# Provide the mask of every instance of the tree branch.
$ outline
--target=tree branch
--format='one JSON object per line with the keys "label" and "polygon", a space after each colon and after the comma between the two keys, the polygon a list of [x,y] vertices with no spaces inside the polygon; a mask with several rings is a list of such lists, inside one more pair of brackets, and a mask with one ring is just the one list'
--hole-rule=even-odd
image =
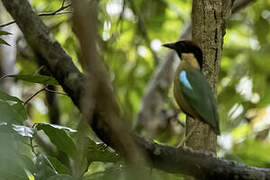
{"label": "tree branch", "polygon": [[58,97],[56,91],[56,87],[51,85],[47,87],[49,88],[44,89],[46,90],[45,94],[46,92],[46,101],[48,109],[49,121],[49,122],[53,124],[57,124],[60,125],[60,111]]}
{"label": "tree branch", "polygon": [[[139,150],[133,139],[130,135],[130,128],[125,124],[121,115],[119,107],[111,86],[108,73],[101,56],[99,56],[96,47],[96,40],[98,36],[97,27],[97,6],[96,2],[87,3],[87,1],[79,0],[73,0],[74,13],[73,18],[75,32],[80,42],[81,54],[82,56],[80,60],[82,66],[86,75],[87,80],[84,88],[88,89],[84,95],[84,99],[82,102],[82,111],[87,121],[94,115],[88,113],[93,111],[99,115],[107,126],[107,130],[106,134],[109,134],[110,140],[114,146],[122,155],[126,160],[135,163],[140,162],[144,157]],[[90,123],[96,121],[96,119],[91,119]]]}
{"label": "tree branch", "polygon": [[192,176],[202,180],[216,180],[214,179],[223,180],[232,180],[236,179],[249,180],[270,180],[270,169],[266,168],[260,168],[249,166],[244,165],[233,161],[227,161],[220,158],[215,157],[212,155],[203,153],[186,148],[178,148],[167,146],[161,145],[148,141],[144,140],[143,138],[137,137],[137,142],[147,151],[149,159],[150,159],[153,167],[169,172],[174,173],[179,173]]}
{"label": "tree branch", "polygon": [[232,11],[232,15],[233,14],[246,7],[250,4],[255,2],[257,0],[237,0],[239,1],[235,1],[233,5]]}
{"label": "tree branch", "polygon": [[[70,7],[71,5],[72,4],[64,5],[64,1],[63,0],[62,6],[58,9],[55,11],[47,13],[42,13],[38,14],[40,17],[45,16],[49,16],[60,15],[64,14],[71,13],[70,11],[66,11],[64,12],[62,11]],[[8,26],[15,23],[15,21],[11,21],[7,23],[5,23],[0,25],[0,28]]]}

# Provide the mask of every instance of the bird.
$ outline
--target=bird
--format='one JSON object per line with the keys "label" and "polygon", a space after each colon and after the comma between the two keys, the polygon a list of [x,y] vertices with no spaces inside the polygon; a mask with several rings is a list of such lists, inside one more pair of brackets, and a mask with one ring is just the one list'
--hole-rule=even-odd
{"label": "bird", "polygon": [[188,40],[183,40],[172,43],[163,44],[163,46],[171,49],[175,50],[181,60],[179,65],[176,71],[174,81],[174,97],[177,103],[180,108],[184,113],[205,123],[209,125],[214,132],[218,135],[220,135],[219,121],[219,117],[217,109],[217,102],[215,97],[212,92],[211,87],[202,72],[203,64],[203,54],[201,49],[198,44],[194,41]]}

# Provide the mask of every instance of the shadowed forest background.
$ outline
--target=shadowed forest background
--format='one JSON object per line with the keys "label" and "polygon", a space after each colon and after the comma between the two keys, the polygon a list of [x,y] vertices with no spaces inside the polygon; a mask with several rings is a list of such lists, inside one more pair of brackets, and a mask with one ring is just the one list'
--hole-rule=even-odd
{"label": "shadowed forest background", "polygon": [[[81,135],[76,130],[80,129],[80,121],[85,118],[74,104],[71,99],[42,63],[42,57],[32,51],[25,41],[24,36],[15,23],[6,25],[13,20],[1,2],[0,11],[0,116],[0,178],[7,179],[72,179],[71,175],[78,174],[83,175],[83,179],[129,179],[137,177],[125,167],[123,161],[113,149],[103,144],[90,128],[84,128],[88,138],[81,147],[77,142]],[[173,97],[171,81],[175,70],[179,62],[179,58],[174,54],[161,46],[164,43],[177,41],[178,38],[191,39],[191,14],[192,2],[187,0],[99,0],[97,7],[97,51],[104,63],[124,121],[139,135],[151,139],[156,143],[164,145],[177,146],[184,136],[186,115],[179,111]],[[270,168],[270,59],[270,0],[236,1],[234,3],[247,2],[235,7],[230,18],[227,22],[217,87],[218,110],[220,119],[221,136],[217,136],[217,156],[229,160],[233,160],[247,165],[265,168]],[[81,45],[77,37],[76,20],[72,19],[73,10],[70,1],[52,0],[33,0],[29,3],[51,32],[50,36],[59,42],[62,47],[72,59],[77,68],[81,71],[86,71],[79,60],[83,53],[80,49]],[[182,179],[183,175],[155,169],[145,168],[141,173],[147,172],[151,179]],[[86,161],[79,166],[82,172],[78,173],[75,156],[82,147],[88,149],[82,153],[87,156]],[[156,74],[161,74],[164,78],[158,78]],[[171,61],[165,68],[165,61]],[[40,136],[47,137],[43,141]]]}

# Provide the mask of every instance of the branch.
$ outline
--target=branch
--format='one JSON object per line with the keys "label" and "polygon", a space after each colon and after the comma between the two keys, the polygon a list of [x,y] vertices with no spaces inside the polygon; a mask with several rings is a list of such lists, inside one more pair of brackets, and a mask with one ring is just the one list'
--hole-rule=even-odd
{"label": "branch", "polygon": [[[80,61],[86,75],[87,80],[84,88],[88,89],[84,95],[85,99],[81,102],[83,107],[82,112],[88,121],[93,115],[92,113],[90,116],[89,112],[93,113],[93,111],[99,115],[107,126],[107,130],[106,134],[110,135],[110,140],[118,152],[120,152],[125,159],[129,162],[137,163],[144,159],[142,155],[130,134],[130,128],[125,124],[121,115],[119,107],[111,85],[110,83],[109,74],[96,48],[96,41],[98,36],[97,27],[97,6],[96,2],[87,3],[87,1],[79,0],[73,0],[73,4],[74,12],[73,19],[75,32],[78,38],[79,39],[82,57]],[[95,119],[91,120],[90,122],[96,121]]]}
{"label": "branch", "polygon": [[[52,73],[53,76],[57,79],[64,89],[72,99],[75,105],[80,109],[79,103],[81,98],[83,98],[82,94],[84,85],[84,77],[77,69],[72,62],[70,57],[64,52],[59,43],[50,39],[49,34],[46,27],[39,18],[31,9],[31,7],[26,0],[2,0],[4,5],[16,21],[23,32],[27,41],[37,55],[41,56],[45,63]],[[230,162],[210,156],[206,154],[197,153],[186,149],[159,145],[151,142],[148,142],[141,138],[136,138],[136,142],[146,151],[149,156],[149,160],[153,167],[169,172],[176,173],[180,173],[192,175],[196,177],[211,179],[228,179],[270,179],[270,169],[258,168],[249,166],[245,166],[234,162]],[[99,121],[95,121],[92,124],[95,131],[104,142],[110,142],[110,134],[101,134],[104,133],[108,133],[106,130],[107,126],[103,119],[99,117]]]}
{"label": "branch", "polygon": [[47,87],[49,88],[44,89],[46,90],[46,99],[48,110],[49,119],[50,123],[54,124],[58,124],[58,126],[61,122],[60,121],[60,111],[58,97],[56,91],[56,87],[51,85]]}
{"label": "branch", "polygon": [[[64,14],[71,13],[70,11],[61,12],[64,10],[70,7],[72,5],[70,4],[66,5],[65,7],[64,2],[63,0],[62,6],[58,9],[55,11],[47,13],[41,13],[37,15],[40,16],[49,16],[60,15]],[[0,28],[8,26],[15,23],[15,21],[10,21],[10,22],[3,24],[0,25]]]}
{"label": "branch", "polygon": [[37,57],[43,61],[42,63],[46,65],[53,76],[57,79],[59,83],[71,98],[76,106],[80,107],[80,97],[82,97],[83,91],[82,87],[84,83],[84,76],[80,72],[75,66],[70,56],[68,56],[61,46],[57,41],[51,39],[49,34],[49,30],[37,15],[33,11],[29,3],[24,0],[20,1],[12,0],[2,0],[3,4],[15,20],[17,24],[23,32],[25,38],[30,46]]}
{"label": "branch", "polygon": [[151,47],[151,42],[149,37],[148,34],[146,25],[144,21],[144,17],[142,17],[141,13],[137,8],[133,0],[129,0],[130,6],[132,10],[138,18],[138,22],[136,23],[138,28],[139,32],[144,40],[146,45],[149,49],[153,57],[154,61],[154,65],[158,65],[159,63],[159,59],[157,54]]}
{"label": "branch", "polygon": [[270,168],[260,168],[251,166],[247,166],[233,161],[227,161],[220,158],[215,157],[209,154],[201,153],[197,151],[193,151],[192,149],[184,148],[178,148],[167,146],[161,145],[148,141],[144,140],[143,138],[137,137],[137,141],[147,152],[148,156],[151,161],[153,167],[159,169],[163,170],[167,172],[175,173],[179,173],[192,176],[202,180],[205,179],[209,180],[213,179],[224,180],[232,180],[236,179],[247,180],[270,180]]}
{"label": "branch", "polygon": [[46,88],[45,87],[41,89],[36,92],[28,98],[25,100],[23,104],[24,104],[24,106],[29,102],[36,96],[41,92],[45,90]]}
{"label": "branch", "polygon": [[232,14],[233,14],[246,7],[250,4],[255,2],[257,0],[237,0],[239,1],[235,1],[232,8]]}
{"label": "branch", "polygon": [[[33,11],[30,4],[25,0],[2,0],[3,3],[7,10],[15,20],[22,31],[26,40],[35,54],[41,62],[40,63],[46,66],[65,91],[71,98],[73,102],[80,110],[82,112],[84,108],[81,103],[85,96],[85,83],[88,82],[83,74],[81,74],[72,61],[71,57],[66,54],[66,53],[58,42],[50,38],[49,31],[45,24],[41,20]],[[93,61],[93,59],[97,59],[93,53],[86,56],[91,58],[91,69],[95,72],[92,76],[92,80],[99,78],[99,88],[96,94],[95,94],[99,100],[94,111],[94,117],[91,121],[94,129],[98,135],[104,142],[122,152],[124,157],[131,161],[140,161],[141,159],[136,155],[134,147],[135,146],[132,140],[126,141],[129,136],[128,133],[130,128],[124,125],[120,118],[120,111],[113,93],[111,86],[107,82],[110,80],[106,80],[106,67],[101,65],[99,61]],[[83,41],[84,53],[87,54],[88,42],[89,39],[85,38],[86,34],[82,37],[78,37]],[[96,86],[95,81],[91,81],[87,88]],[[84,28],[85,23],[78,22],[80,26]],[[80,29],[85,31],[88,32],[85,28]],[[92,43],[91,47],[96,47]],[[93,109],[89,108],[89,112]],[[117,133],[117,131],[122,133]]]}

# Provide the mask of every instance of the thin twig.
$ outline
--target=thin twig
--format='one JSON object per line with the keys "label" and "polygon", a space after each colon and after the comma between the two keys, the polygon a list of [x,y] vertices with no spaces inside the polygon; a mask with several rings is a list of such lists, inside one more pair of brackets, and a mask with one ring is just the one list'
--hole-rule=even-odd
{"label": "thin twig", "polygon": [[33,144],[33,138],[29,138],[30,142],[31,151],[32,151],[35,156],[39,155],[37,154],[39,153],[35,152],[35,146]]}
{"label": "thin twig", "polygon": [[234,5],[233,3],[232,14],[244,8],[251,3],[255,2],[257,0],[244,0],[240,1],[235,1]]}
{"label": "thin twig", "polygon": [[[41,13],[37,15],[41,17],[44,16],[48,16],[59,15],[71,13],[71,11],[59,12],[64,10],[71,6],[71,4],[69,4],[65,6],[64,7],[62,3],[62,6],[60,8],[53,12],[47,13]],[[10,21],[10,22],[3,24],[0,25],[0,28],[8,26],[16,22],[17,21]]]}
{"label": "thin twig", "polygon": [[173,121],[173,120],[177,122],[178,124],[184,128],[185,128],[186,125],[182,122],[178,120],[177,116],[179,116],[177,115],[181,112],[178,108],[176,111],[175,109],[175,112],[171,115],[166,118],[166,121]]}
{"label": "thin twig", "polygon": [[42,69],[46,67],[43,65],[41,66],[35,71],[33,75],[37,75],[41,70],[44,70]]}
{"label": "thin twig", "polygon": [[46,86],[45,89],[47,92],[50,92],[63,95],[68,95],[66,93],[52,90],[47,88]]}
{"label": "thin twig", "polygon": [[123,0],[123,2],[122,9],[116,24],[116,27],[118,27],[124,16],[124,13],[126,4],[126,0]]}
{"label": "thin twig", "polygon": [[189,138],[189,137],[193,134],[194,130],[198,127],[194,126],[193,127],[187,135],[185,136],[184,137],[181,141],[177,146],[177,148],[182,147],[184,144]]}
{"label": "thin twig", "polygon": [[63,0],[62,3],[61,8],[63,8],[65,3],[65,0]]}
{"label": "thin twig", "polygon": [[24,102],[23,104],[26,105],[30,100],[31,102],[31,98],[32,99],[41,92],[47,89],[46,88],[45,86],[44,88],[43,88],[39,90],[35,93],[32,95],[25,101]]}
{"label": "thin twig", "polygon": [[151,48],[151,41],[148,34],[146,25],[144,19],[144,17],[142,17],[140,11],[136,6],[133,0],[129,0],[129,2],[131,6],[131,8],[137,16],[138,17],[138,21],[137,25],[138,25],[139,32],[143,38],[146,45],[149,49],[152,55],[154,60],[154,64],[157,65],[159,64],[159,60],[158,56],[155,51]]}
{"label": "thin twig", "polygon": [[43,16],[50,16],[57,15],[59,12],[64,10],[71,6],[71,4],[68,4],[68,5],[61,7],[57,10],[53,12],[47,13],[42,13],[38,15],[42,17]]}
{"label": "thin twig", "polygon": [[10,75],[7,74],[5,75],[3,75],[0,79],[0,80],[4,79]]}

